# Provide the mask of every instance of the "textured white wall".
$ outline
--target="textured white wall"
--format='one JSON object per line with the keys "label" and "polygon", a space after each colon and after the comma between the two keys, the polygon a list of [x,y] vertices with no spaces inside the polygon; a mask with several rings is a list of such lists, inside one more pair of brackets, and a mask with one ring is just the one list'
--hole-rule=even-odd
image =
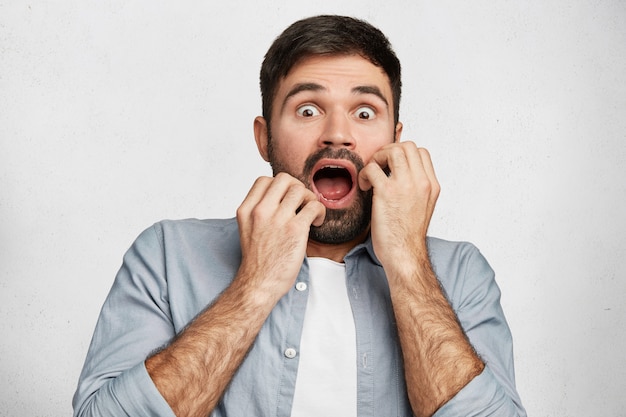
{"label": "textured white wall", "polygon": [[320,13],[350,14],[370,20],[388,34],[404,65],[404,89],[401,117],[405,124],[404,137],[431,149],[443,190],[431,230],[434,236],[477,243],[493,265],[503,291],[503,302],[514,336],[519,391],[531,416],[625,416],[626,346],[626,229],[626,4],[622,1],[375,1],[367,0],[291,2],[285,0],[213,2],[93,1],[42,2],[0,1],[0,376],[0,416],[69,416],[71,398],[97,315],[125,251],[137,234],[155,221],[165,218],[231,217],[255,177],[270,173],[253,146],[252,119],[260,112],[257,73],[265,49],[284,27],[298,18]]}

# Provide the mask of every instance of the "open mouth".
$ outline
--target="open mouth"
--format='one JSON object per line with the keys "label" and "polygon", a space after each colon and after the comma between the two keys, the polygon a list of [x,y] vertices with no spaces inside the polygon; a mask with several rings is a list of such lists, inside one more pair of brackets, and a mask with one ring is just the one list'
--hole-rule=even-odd
{"label": "open mouth", "polygon": [[320,197],[320,201],[330,204],[334,203],[339,204],[353,194],[355,181],[355,167],[346,161],[320,161],[317,165],[312,177],[312,181],[314,192]]}

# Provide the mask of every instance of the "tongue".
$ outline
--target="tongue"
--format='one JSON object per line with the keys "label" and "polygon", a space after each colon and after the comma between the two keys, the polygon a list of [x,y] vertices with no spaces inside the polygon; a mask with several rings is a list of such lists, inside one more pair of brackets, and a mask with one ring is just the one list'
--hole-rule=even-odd
{"label": "tongue", "polygon": [[351,185],[349,179],[342,177],[335,177],[333,178],[322,178],[316,181],[315,185],[317,189],[323,197],[327,200],[339,200],[344,197],[349,193]]}

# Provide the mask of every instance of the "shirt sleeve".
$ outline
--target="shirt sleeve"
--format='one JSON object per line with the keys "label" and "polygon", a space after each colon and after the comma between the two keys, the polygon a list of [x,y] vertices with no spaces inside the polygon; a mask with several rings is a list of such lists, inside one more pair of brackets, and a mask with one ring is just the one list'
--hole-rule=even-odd
{"label": "shirt sleeve", "polygon": [[475,417],[490,416],[512,417],[516,416],[525,417],[526,413],[523,407],[515,386],[512,336],[500,304],[500,291],[496,283],[494,273],[484,257],[472,244],[466,244],[460,254],[460,261],[457,265],[458,281],[447,288],[449,299],[470,342],[485,364],[483,372],[472,380],[454,397],[437,411],[435,417],[471,416]]}
{"label": "shirt sleeve", "polygon": [[142,415],[174,417],[174,413],[155,387],[145,368],[144,362],[150,353],[169,342],[175,336],[169,307],[162,246],[156,226],[143,232],[127,252],[110,292],[102,308],[73,400],[74,417],[109,416],[137,416]]}

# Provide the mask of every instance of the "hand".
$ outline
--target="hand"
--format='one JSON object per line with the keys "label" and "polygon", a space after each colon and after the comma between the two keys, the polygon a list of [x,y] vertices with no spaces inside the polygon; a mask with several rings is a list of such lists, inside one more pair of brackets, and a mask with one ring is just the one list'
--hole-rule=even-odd
{"label": "hand", "polygon": [[261,177],[255,183],[237,211],[242,253],[242,261],[238,276],[250,280],[261,289],[266,289],[270,295],[274,296],[276,301],[285,294],[294,283],[306,253],[306,248],[310,227],[322,225],[325,215],[325,208],[313,192],[307,189],[302,182],[285,173],[279,173],[275,178]]}
{"label": "hand", "polygon": [[426,149],[417,147],[412,141],[386,145],[373,155],[371,160],[358,176],[360,189],[367,190],[373,187],[373,202],[371,228],[372,240],[375,253],[387,271],[392,271],[410,267],[427,255],[426,242],[426,235],[440,190],[440,186],[436,178],[430,156]]}

